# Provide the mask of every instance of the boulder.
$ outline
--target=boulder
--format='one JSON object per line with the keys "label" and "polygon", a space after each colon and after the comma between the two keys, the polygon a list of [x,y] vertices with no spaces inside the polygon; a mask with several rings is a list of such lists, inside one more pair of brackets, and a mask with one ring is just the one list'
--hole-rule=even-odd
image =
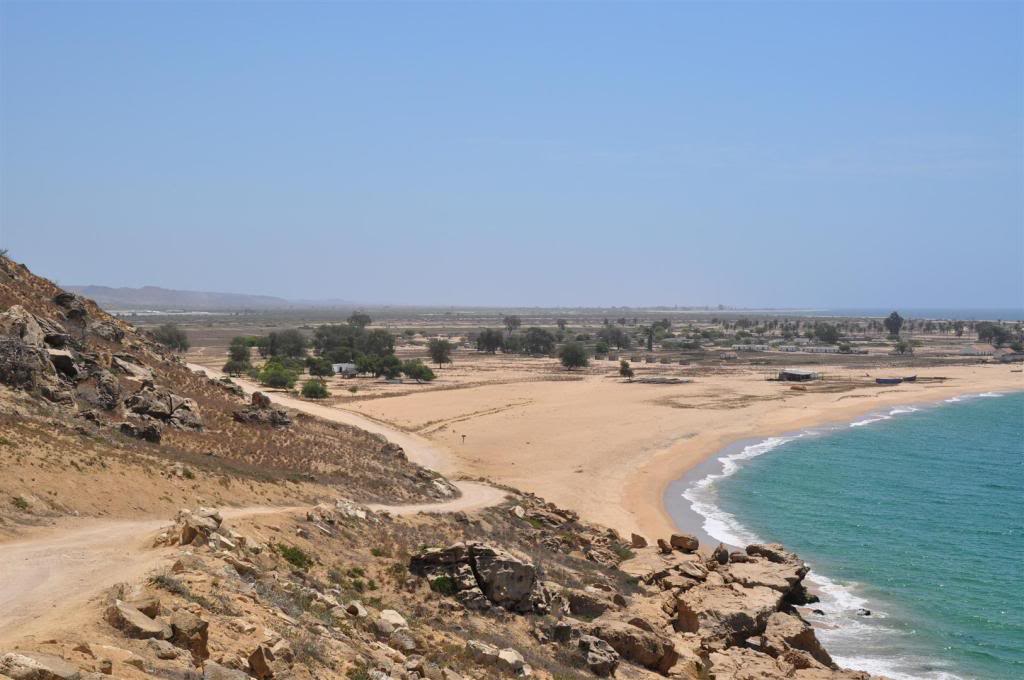
{"label": "boulder", "polygon": [[719,585],[705,583],[681,593],[676,600],[677,608],[675,627],[680,632],[696,633],[707,640],[717,643],[737,644],[748,637],[763,633],[769,617],[782,606],[782,594],[775,590],[761,586],[745,588],[737,584]]}
{"label": "boulder", "polygon": [[646,538],[639,534],[633,533],[631,536],[631,547],[635,549],[638,548],[645,548],[648,546],[648,542]]}
{"label": "boulder", "polygon": [[175,645],[191,652],[194,661],[197,665],[201,662],[209,658],[208,643],[208,622],[200,618],[186,609],[179,609],[170,616],[170,624],[172,631],[171,642]]}
{"label": "boulder", "polygon": [[44,343],[44,333],[35,316],[30,313],[20,305],[13,305],[0,314],[0,335],[7,336],[20,340],[28,346],[42,347]]}
{"label": "boulder", "polygon": [[580,635],[578,642],[578,649],[583,661],[591,672],[600,677],[613,676],[618,665],[619,655],[609,643],[593,635]]}
{"label": "boulder", "polygon": [[252,393],[251,400],[251,406],[252,406],[258,409],[266,409],[271,408],[272,403],[269,397],[263,393],[258,391]]}
{"label": "boulder", "polygon": [[65,310],[65,315],[70,319],[83,319],[87,314],[87,310],[83,298],[80,296],[66,291],[62,291],[53,297],[53,302]]}
{"label": "boulder", "polygon": [[171,643],[157,638],[150,638],[147,643],[149,647],[155,654],[158,659],[166,660],[175,659],[181,654],[181,651]]}
{"label": "boulder", "polygon": [[81,368],[76,361],[75,357],[69,350],[49,348],[47,351],[49,359],[57,372],[73,380],[79,377],[81,373]]}
{"label": "boulder", "polygon": [[345,608],[345,612],[349,615],[356,618],[365,618],[368,616],[368,612],[359,600],[353,600],[348,603]]}
{"label": "boulder", "polygon": [[203,424],[198,412],[198,408],[192,400],[172,393],[166,390],[161,390],[148,386],[127,398],[124,403],[126,408],[133,413],[155,419],[177,429],[202,431]]}
{"label": "boulder", "polygon": [[119,424],[119,431],[124,435],[153,443],[161,443],[163,428],[157,421],[151,420],[144,420],[138,423],[126,421]]}
{"label": "boulder", "polygon": [[408,624],[405,618],[396,611],[391,609],[386,609],[381,611],[379,619],[381,621],[391,625],[394,629],[403,628],[408,628]]}
{"label": "boulder", "polygon": [[246,424],[267,425],[277,428],[290,426],[292,422],[291,418],[285,410],[270,407],[262,408],[251,405],[244,409],[233,412],[233,417],[235,421]]}
{"label": "boulder", "polygon": [[247,661],[250,672],[250,675],[261,680],[267,680],[275,676],[271,665],[275,658],[272,651],[265,645],[260,644],[255,648],[253,652],[249,654]]}
{"label": "boulder", "polygon": [[249,680],[249,675],[242,671],[229,668],[208,660],[203,667],[203,680]]}
{"label": "boulder", "polygon": [[709,656],[709,663],[712,677],[716,680],[748,680],[755,678],[762,680],[781,680],[789,677],[788,668],[785,672],[773,657],[760,653],[753,650],[739,647],[733,647],[728,649],[712,652]]}
{"label": "boulder", "polygon": [[788,650],[796,650],[807,653],[816,661],[826,667],[833,668],[834,664],[828,652],[823,648],[818,640],[812,627],[802,619],[797,616],[780,612],[775,612],[769,618],[762,639],[762,647],[764,651],[773,656],[786,658]]}
{"label": "boulder", "polygon": [[113,604],[108,607],[105,613],[105,618],[108,623],[125,634],[128,638],[139,639],[157,638],[165,640],[170,639],[172,631],[168,625],[158,620],[151,618],[140,611],[120,600],[116,600]]}
{"label": "boulder", "polygon": [[142,366],[135,361],[134,357],[127,355],[116,355],[111,358],[111,366],[119,370],[125,374],[135,379],[145,381],[147,380],[152,381],[154,376],[150,369]]}
{"label": "boulder", "polygon": [[536,570],[532,563],[519,559],[501,549],[481,544],[475,544],[470,548],[475,572],[481,590],[490,601],[511,611],[524,612],[533,610],[535,605],[534,590],[537,585]]}
{"label": "boulder", "polygon": [[496,663],[497,668],[509,674],[520,676],[524,676],[529,675],[528,667],[522,655],[514,649],[510,648],[506,648],[499,651]]}
{"label": "boulder", "polygon": [[468,640],[466,646],[466,652],[474,662],[483,665],[490,665],[497,662],[499,651],[497,647],[480,641],[472,640]]}
{"label": "boulder", "polygon": [[672,548],[685,552],[691,553],[696,551],[699,546],[699,540],[691,534],[681,533],[671,535],[669,542]]}
{"label": "boulder", "polygon": [[77,668],[58,656],[38,652],[18,651],[4,654],[0,657],[0,673],[14,680],[79,680],[81,674]]}
{"label": "boulder", "polygon": [[661,553],[666,554],[670,554],[673,549],[671,545],[665,539],[659,538],[657,540],[657,546]]}
{"label": "boulder", "polygon": [[673,644],[666,636],[639,628],[622,621],[598,619],[590,628],[590,634],[608,643],[621,657],[658,672],[665,673],[675,664],[677,657]]}
{"label": "boulder", "polygon": [[801,562],[789,562],[781,563],[773,562],[762,559],[756,559],[748,562],[730,564],[724,568],[718,570],[723,576],[727,582],[733,582],[748,587],[761,586],[771,588],[785,594],[789,593],[800,584],[807,571],[807,567]]}
{"label": "boulder", "polygon": [[719,543],[712,553],[712,557],[718,564],[723,565],[727,564],[729,561],[729,552],[723,543]]}

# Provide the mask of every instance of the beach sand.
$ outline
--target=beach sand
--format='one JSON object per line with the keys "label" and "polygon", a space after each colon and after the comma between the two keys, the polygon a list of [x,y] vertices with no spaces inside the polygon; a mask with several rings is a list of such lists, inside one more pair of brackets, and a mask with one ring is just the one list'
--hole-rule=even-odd
{"label": "beach sand", "polygon": [[[1024,378],[1003,364],[915,369],[920,377],[945,376],[943,383],[918,382],[891,386],[828,386],[828,391],[794,391],[786,384],[765,380],[763,371],[741,367],[694,378],[694,383],[677,385],[630,384],[619,379],[611,368],[571,381],[510,381],[458,389],[436,390],[350,403],[345,407],[427,437],[452,455],[446,471],[471,477],[484,477],[539,495],[588,519],[612,527],[626,535],[635,531],[649,538],[666,535],[676,528],[661,502],[668,485],[693,467],[713,456],[732,441],[772,436],[827,423],[850,421],[863,414],[894,405],[932,402],[963,394],[1024,389]],[[836,376],[850,371],[824,368]]]}

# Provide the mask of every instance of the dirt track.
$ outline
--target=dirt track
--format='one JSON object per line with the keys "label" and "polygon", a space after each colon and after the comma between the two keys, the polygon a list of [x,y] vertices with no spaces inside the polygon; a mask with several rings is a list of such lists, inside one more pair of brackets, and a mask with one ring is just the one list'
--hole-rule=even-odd
{"label": "dirt track", "polygon": [[[154,534],[168,524],[168,520],[79,520],[67,519],[56,526],[34,532],[30,538],[0,544],[0,646],[31,636],[49,635],[58,630],[69,630],[96,617],[95,608],[88,606],[89,601],[117,583],[137,581],[169,560],[177,551],[173,548],[151,548]],[[429,467],[440,464],[444,459],[429,442],[358,415],[275,394],[271,398],[280,405],[375,432],[402,446],[411,460]],[[461,497],[436,503],[408,505],[369,504],[369,509],[399,515],[469,511],[498,504],[506,497],[504,492],[490,485],[465,481],[456,481]],[[257,506],[245,508],[223,508],[222,513],[226,520],[269,514],[283,514],[301,511],[306,508]],[[255,386],[243,384],[248,392]]]}

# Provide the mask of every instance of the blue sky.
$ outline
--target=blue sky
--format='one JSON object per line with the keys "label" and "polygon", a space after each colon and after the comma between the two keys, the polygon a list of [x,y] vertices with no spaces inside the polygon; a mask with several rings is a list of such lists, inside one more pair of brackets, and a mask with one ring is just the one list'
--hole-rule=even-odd
{"label": "blue sky", "polygon": [[0,13],[0,244],[35,271],[69,284],[143,285],[392,303],[512,305],[648,305],[1020,307],[1024,304],[1024,9],[1021,3],[397,4],[52,4],[3,2]]}

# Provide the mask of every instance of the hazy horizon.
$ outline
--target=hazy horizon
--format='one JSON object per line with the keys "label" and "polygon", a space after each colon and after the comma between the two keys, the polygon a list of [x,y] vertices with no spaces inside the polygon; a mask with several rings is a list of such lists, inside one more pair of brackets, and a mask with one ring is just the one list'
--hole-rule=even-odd
{"label": "hazy horizon", "polygon": [[306,300],[341,298],[368,305],[551,307],[680,305],[758,308],[1024,308],[1024,6],[1012,3],[624,4],[5,4],[0,5],[0,246],[38,273],[67,284],[234,292]]}

